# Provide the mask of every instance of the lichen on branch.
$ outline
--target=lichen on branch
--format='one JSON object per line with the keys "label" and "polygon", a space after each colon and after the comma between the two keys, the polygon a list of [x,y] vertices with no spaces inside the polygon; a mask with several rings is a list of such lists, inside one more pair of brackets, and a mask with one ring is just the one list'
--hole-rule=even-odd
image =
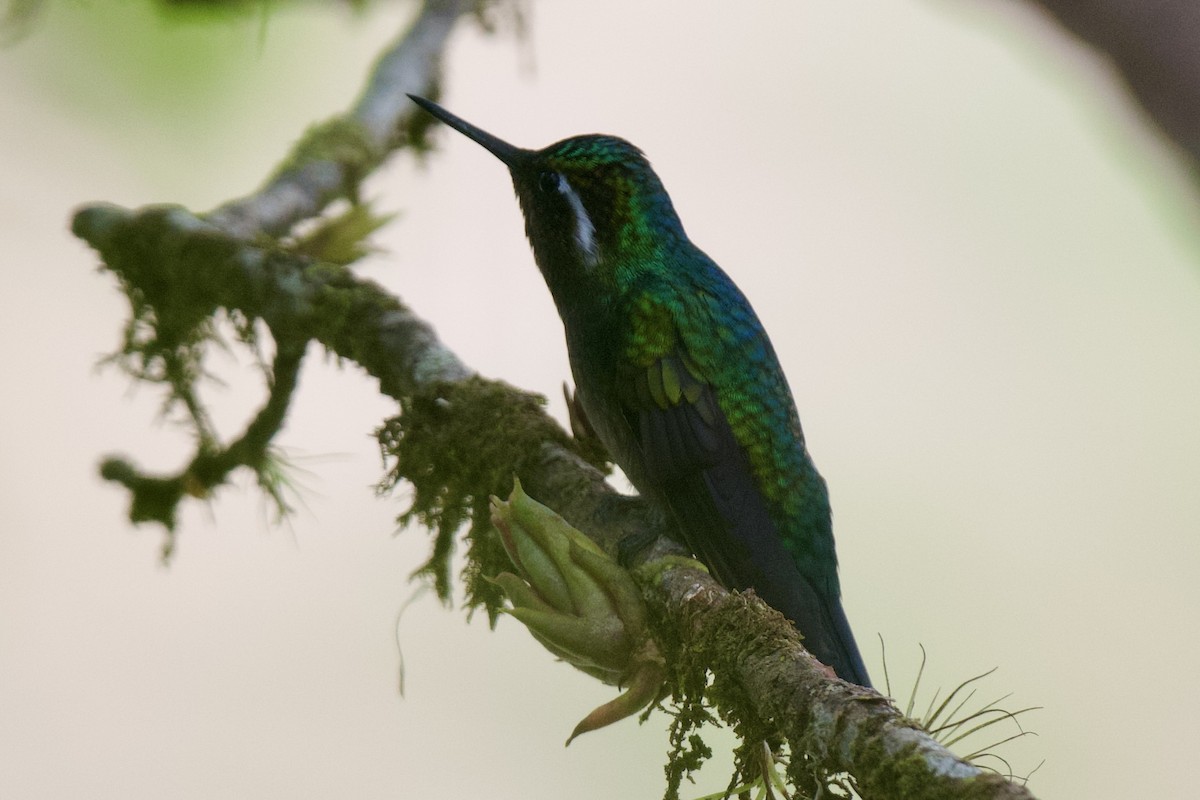
{"label": "lichen on branch", "polygon": [[[494,615],[500,601],[483,579],[510,564],[487,520],[487,497],[508,492],[514,473],[539,498],[611,555],[617,541],[631,534],[654,541],[647,558],[674,551],[662,513],[639,498],[621,495],[604,482],[603,457],[587,452],[544,414],[542,399],[478,377],[438,340],[435,330],[393,295],[346,268],[380,218],[353,204],[362,174],[398,144],[421,142],[405,92],[435,93],[438,55],[455,20],[483,4],[466,0],[426,0],[411,29],[381,57],[361,98],[344,122],[319,126],[259,191],[200,216],[178,207],[151,207],[135,211],[97,204],[77,213],[72,230],[92,245],[126,289],[134,308],[124,355],[134,374],[169,385],[173,403],[183,403],[200,431],[208,428],[194,391],[219,318],[230,320],[244,345],[261,324],[272,333],[277,349],[270,396],[240,441],[220,450],[238,464],[270,466],[270,452],[262,444],[281,428],[306,343],[314,341],[378,379],[381,392],[399,400],[403,413],[380,428],[380,440],[390,469],[385,488],[403,480],[414,485],[414,501],[401,520],[417,520],[435,530],[433,553],[423,568],[446,597],[449,593],[449,558],[459,527],[468,526],[468,602]],[[1029,797],[1026,792],[957,759],[876,694],[831,680],[803,649],[795,632],[753,597],[727,592],[691,562],[659,560],[656,573],[639,573],[655,638],[663,643],[675,715],[668,769],[673,790],[709,753],[695,729],[716,714],[745,738],[737,760],[745,779],[766,776],[764,753],[787,745],[796,786],[853,772],[867,797]],[[141,474],[126,461],[108,461],[107,475],[132,489],[134,518],[173,522],[175,505],[187,494],[206,495],[226,473],[205,460],[214,448],[207,443],[180,474],[163,478]],[[302,231],[335,200],[352,201],[346,217]]]}
{"label": "lichen on branch", "polygon": [[386,493],[402,482],[412,485],[413,503],[397,519],[401,526],[415,520],[435,533],[431,556],[416,572],[432,579],[440,599],[449,600],[451,561],[457,531],[466,524],[467,564],[464,575],[467,608],[483,607],[493,625],[502,605],[503,593],[488,579],[511,566],[490,522],[489,497],[509,495],[515,475],[520,475],[529,464],[539,458],[547,441],[569,450],[576,450],[574,440],[544,412],[545,398],[476,376],[462,381],[433,383],[401,398],[402,413],[386,421],[376,432],[388,471],[378,490]]}

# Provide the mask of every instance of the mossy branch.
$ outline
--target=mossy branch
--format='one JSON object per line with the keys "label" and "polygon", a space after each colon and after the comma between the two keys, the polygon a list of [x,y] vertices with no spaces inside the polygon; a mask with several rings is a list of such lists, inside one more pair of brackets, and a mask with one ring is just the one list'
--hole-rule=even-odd
{"label": "mossy branch", "polygon": [[[282,494],[286,479],[267,446],[283,423],[305,347],[324,320],[335,320],[327,347],[362,364],[376,364],[379,378],[397,393],[405,391],[402,379],[390,387],[391,377],[422,369],[411,363],[394,372],[359,344],[380,337],[421,338],[426,326],[382,291],[357,292],[344,267],[367,252],[366,237],[389,219],[359,202],[358,184],[399,145],[424,150],[427,119],[402,101],[409,90],[436,94],[440,54],[455,22],[468,12],[484,20],[492,0],[426,0],[407,31],[381,55],[361,97],[348,113],[311,128],[258,191],[199,217],[181,209],[162,206],[136,214],[136,225],[123,210],[100,204],[77,212],[72,230],[105,250],[108,266],[119,278],[132,307],[121,350],[111,359],[139,380],[166,386],[165,412],[182,405],[196,434],[196,452],[188,465],[175,475],[148,476],[124,458],[110,458],[101,466],[102,477],[124,484],[131,492],[130,520],[160,522],[168,532],[163,554],[172,552],[177,505],[186,496],[207,497],[237,465],[250,467],[281,513],[288,509]],[[232,321],[241,341],[257,352],[257,324],[261,319],[274,334],[277,349],[268,402],[239,441],[222,448],[196,392],[208,349],[221,343],[216,322],[221,315]],[[297,234],[296,224],[316,218],[333,200],[349,199],[350,208]],[[460,379],[467,373],[450,354],[437,369]]]}
{"label": "mossy branch", "polygon": [[[804,651],[793,629],[754,597],[727,593],[702,571],[671,562],[654,575],[661,641],[677,643],[668,653],[669,665],[706,664],[714,677],[712,698],[719,713],[746,737],[777,738],[790,743],[794,770],[828,775],[843,771],[854,774],[865,796],[1030,798],[1027,790],[953,756],[878,695],[834,680]],[[133,285],[171,285],[209,307],[215,305],[265,320],[273,328],[312,338],[379,378],[382,391],[403,402],[424,397],[428,419],[480,406],[457,390],[478,380],[438,339],[432,328],[389,293],[343,268],[317,263],[288,252],[270,251],[228,237],[180,208],[152,208],[137,212],[96,205],[77,214],[74,230],[97,249],[109,268]],[[529,416],[545,414],[523,394],[491,384],[488,403],[512,403],[521,408],[521,431],[541,430],[542,439],[521,437],[522,446],[464,448],[436,438],[437,424],[422,433],[434,436],[421,449],[428,468],[437,471],[437,453],[458,461],[486,454],[489,461],[468,466],[480,486],[450,486],[451,494],[440,494],[434,480],[425,488],[435,496],[477,499],[495,491],[498,476],[519,472],[529,494],[550,506],[611,553],[628,533],[660,534],[647,559],[675,550],[658,515],[639,499],[620,496],[605,483],[603,473],[564,444],[564,435],[548,417],[543,428]]]}
{"label": "mossy branch", "polygon": [[[788,770],[794,786],[803,787],[845,772],[852,776],[855,789],[863,798],[919,798],[924,799],[1033,798],[1028,789],[995,773],[958,758],[876,692],[830,678],[802,645],[800,637],[783,617],[750,595],[730,593],[681,566],[663,572],[658,588],[661,602],[653,605],[666,613],[666,630],[679,636],[679,651],[667,647],[668,664],[687,657],[709,665],[714,680],[710,696],[723,717],[749,742],[780,737],[786,741],[793,756]],[[660,642],[667,639],[660,627]]]}
{"label": "mossy branch", "polygon": [[[672,735],[672,788],[703,759],[707,749],[693,731],[714,709],[746,742],[738,761],[748,776],[765,743],[789,745],[792,782],[798,787],[823,785],[839,773],[850,773],[864,797],[944,798],[1031,798],[1025,789],[956,758],[876,693],[833,680],[803,649],[793,628],[751,595],[730,594],[685,559],[662,558],[678,552],[658,512],[639,499],[617,494],[531,395],[479,378],[440,342],[432,327],[380,287],[280,239],[336,198],[355,199],[357,182],[401,141],[419,142],[404,92],[434,94],[437,57],[454,20],[477,4],[453,0],[428,0],[407,35],[382,57],[362,98],[343,123],[319,127],[261,190],[202,217],[178,207],[160,206],[134,211],[101,204],[79,210],[72,231],[95,248],[130,296],[136,310],[126,338],[132,363],[149,379],[167,383],[204,433],[203,411],[191,390],[218,314],[227,314],[245,334],[260,320],[277,336],[271,396],[243,436],[206,463],[205,442],[190,466],[170,479],[144,476],[124,462],[110,461],[106,472],[135,493],[133,516],[170,524],[179,497],[212,490],[236,464],[260,464],[268,457],[267,442],[282,425],[305,345],[312,340],[379,379],[381,391],[399,401],[404,413],[381,430],[381,439],[395,463],[390,480],[412,481],[418,492],[410,514],[438,530],[434,555],[426,567],[446,590],[446,561],[454,530],[469,519],[479,528],[472,563],[485,562],[482,510],[489,495],[506,493],[511,475],[519,473],[525,489],[610,553],[629,534],[654,542],[638,575],[648,589],[650,624],[666,651],[668,683],[679,709]],[[493,610],[495,597],[474,598]],[[369,214],[354,223],[369,228]]]}
{"label": "mossy branch", "polygon": [[297,223],[317,217],[327,205],[340,198],[357,202],[359,183],[400,146],[428,150],[425,134],[430,121],[406,102],[406,93],[439,95],[440,55],[458,19],[469,12],[483,18],[488,8],[499,3],[488,0],[425,0],[412,25],[379,57],[357,102],[344,114],[311,127],[263,185],[251,195],[228,202],[206,215],[210,222],[233,237],[249,240],[264,236],[278,238],[290,232]]}
{"label": "mossy branch", "polygon": [[[416,571],[432,578],[439,598],[450,600],[450,558],[458,530],[467,524],[468,560],[464,576],[468,608],[484,607],[493,625],[501,608],[503,595],[490,578],[510,568],[507,556],[493,533],[489,500],[492,496],[507,496],[512,489],[514,475],[524,474],[546,444],[576,453],[575,441],[545,413],[545,399],[500,382],[488,381],[476,376],[460,381],[439,381],[400,399],[404,412],[386,421],[376,434],[390,471],[378,488],[384,494],[402,482],[412,485],[414,496],[411,506],[398,520],[401,526],[415,520],[435,532],[435,543],[429,560]],[[593,462],[594,467],[607,471],[603,462]]]}
{"label": "mossy branch", "polygon": [[281,337],[271,369],[268,399],[240,437],[225,447],[219,447],[212,436],[202,439],[197,452],[188,465],[172,476],[155,476],[144,473],[124,457],[109,457],[101,464],[100,473],[103,478],[123,485],[131,492],[130,519],[134,522],[158,522],[166,528],[167,534],[163,549],[163,558],[168,560],[175,546],[175,520],[178,503],[186,495],[205,499],[227,481],[229,474],[243,465],[253,470],[262,488],[273,501],[281,515],[289,509],[284,494],[286,483],[278,466],[280,459],[272,454],[271,441],[281,429],[295,389],[305,347]]}

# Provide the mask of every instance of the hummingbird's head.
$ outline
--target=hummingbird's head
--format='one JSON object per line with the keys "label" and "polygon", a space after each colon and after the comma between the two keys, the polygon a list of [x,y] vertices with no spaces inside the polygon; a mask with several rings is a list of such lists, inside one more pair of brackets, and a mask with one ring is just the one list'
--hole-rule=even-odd
{"label": "hummingbird's head", "polygon": [[509,168],[526,222],[526,228],[538,265],[556,298],[561,300],[561,293],[614,292],[636,279],[638,273],[661,262],[658,251],[684,238],[684,232],[667,193],[642,152],[624,139],[606,135],[573,136],[540,150],[520,149],[474,126],[428,100],[410,95],[414,102],[451,127],[486,148]]}

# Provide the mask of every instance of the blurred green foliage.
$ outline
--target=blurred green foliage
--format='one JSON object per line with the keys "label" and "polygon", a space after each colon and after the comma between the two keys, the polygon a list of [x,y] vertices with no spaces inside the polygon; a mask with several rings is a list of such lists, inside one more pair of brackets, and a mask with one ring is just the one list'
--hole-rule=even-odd
{"label": "blurred green foliage", "polygon": [[[292,5],[315,5],[320,4],[340,6],[359,11],[367,7],[371,0],[272,0],[148,0],[144,5],[160,12],[163,17],[179,21],[209,21],[227,18],[230,14],[245,15],[265,15],[281,6]],[[50,5],[49,0],[8,0],[0,20],[0,44],[13,43],[28,34],[37,20],[44,14]]]}

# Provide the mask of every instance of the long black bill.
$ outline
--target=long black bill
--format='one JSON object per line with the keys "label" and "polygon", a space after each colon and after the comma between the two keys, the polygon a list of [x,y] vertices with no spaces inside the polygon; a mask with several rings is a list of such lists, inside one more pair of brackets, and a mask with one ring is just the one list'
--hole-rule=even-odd
{"label": "long black bill", "polygon": [[419,106],[444,123],[485,148],[510,168],[514,166],[530,151],[514,146],[456,116],[439,105],[422,97],[409,94],[408,97]]}

